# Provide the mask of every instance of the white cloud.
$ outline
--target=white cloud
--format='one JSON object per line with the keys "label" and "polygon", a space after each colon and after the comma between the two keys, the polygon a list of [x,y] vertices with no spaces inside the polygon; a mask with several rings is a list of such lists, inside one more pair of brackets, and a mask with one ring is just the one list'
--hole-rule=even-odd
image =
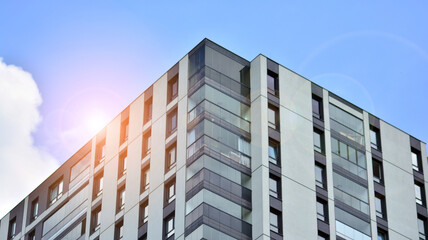
{"label": "white cloud", "polygon": [[0,219],[23,199],[59,166],[57,162],[50,154],[34,146],[32,134],[41,120],[41,118],[38,108],[42,102],[41,96],[36,83],[30,74],[19,67],[5,64],[0,57]]}

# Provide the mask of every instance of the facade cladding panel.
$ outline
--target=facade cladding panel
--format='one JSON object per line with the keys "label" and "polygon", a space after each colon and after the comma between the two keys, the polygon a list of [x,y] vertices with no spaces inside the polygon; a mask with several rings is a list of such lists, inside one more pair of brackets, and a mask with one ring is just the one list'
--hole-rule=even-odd
{"label": "facade cladding panel", "polygon": [[249,62],[205,38],[102,130],[20,203],[0,220],[0,239],[177,239],[369,239],[427,239],[427,197],[425,183],[428,182],[426,144],[405,133],[262,55]]}

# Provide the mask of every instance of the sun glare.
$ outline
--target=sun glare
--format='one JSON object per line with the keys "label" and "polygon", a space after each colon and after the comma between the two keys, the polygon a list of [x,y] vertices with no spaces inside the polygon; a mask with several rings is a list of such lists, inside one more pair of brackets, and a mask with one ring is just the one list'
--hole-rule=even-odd
{"label": "sun glare", "polygon": [[87,121],[88,127],[89,132],[90,130],[91,135],[93,135],[97,134],[100,130],[107,125],[108,121],[108,120],[105,114],[101,113],[97,112],[99,113],[95,113],[88,118],[88,123]]}

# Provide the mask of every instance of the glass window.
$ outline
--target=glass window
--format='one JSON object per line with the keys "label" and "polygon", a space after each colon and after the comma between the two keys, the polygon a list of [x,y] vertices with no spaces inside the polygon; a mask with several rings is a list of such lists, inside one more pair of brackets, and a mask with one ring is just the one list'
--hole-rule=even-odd
{"label": "glass window", "polygon": [[121,187],[117,192],[117,212],[118,212],[124,209],[125,203],[125,186]]}
{"label": "glass window", "polygon": [[315,151],[316,151],[323,154],[324,153],[323,146],[323,133],[319,132],[319,131],[314,129],[313,135],[314,143],[314,147]]}
{"label": "glass window", "polygon": [[268,70],[267,75],[267,81],[268,93],[278,96],[279,95],[278,90],[279,92],[279,85],[278,76],[277,74],[273,72]]}
{"label": "glass window", "polygon": [[174,216],[172,216],[166,219],[166,238],[168,238],[172,236],[175,232],[174,227]]}
{"label": "glass window", "polygon": [[32,221],[36,219],[37,219],[38,215],[38,211],[39,207],[38,198],[36,198],[36,199],[32,201],[31,208],[31,218],[30,220]]}
{"label": "glass window", "polygon": [[16,235],[16,217],[14,217],[9,223],[9,239],[11,239],[15,237]]}
{"label": "glass window", "polygon": [[100,225],[101,215],[101,205],[97,207],[91,212],[91,233],[99,229]]}
{"label": "glass window", "polygon": [[372,126],[370,126],[370,135],[371,143],[371,147],[375,149],[380,150],[379,139],[380,139],[379,134],[379,130],[376,128]]}
{"label": "glass window", "polygon": [[144,106],[144,124],[151,120],[152,118],[152,97],[149,98],[149,99],[145,101]]}
{"label": "glass window", "polygon": [[274,141],[270,141],[269,144],[269,150],[268,148],[269,154],[269,161],[274,164],[279,165],[279,143],[278,143]]}
{"label": "glass window", "polygon": [[383,182],[383,174],[382,163],[373,159],[372,164],[373,162],[373,180],[378,183],[382,184]]}
{"label": "glass window", "polygon": [[321,99],[317,97],[313,96],[312,100],[312,104],[313,116],[319,119],[322,119],[322,99]]}
{"label": "glass window", "polygon": [[316,202],[317,210],[317,218],[322,221],[327,221],[327,207],[326,202],[323,201],[319,199],[317,199],[317,204]]}
{"label": "glass window", "polygon": [[177,130],[177,109],[175,109],[167,115],[167,136],[171,135],[173,133]]}
{"label": "glass window", "polygon": [[118,177],[119,178],[126,174],[127,166],[127,152],[126,150],[119,154],[119,156]]}
{"label": "glass window", "polygon": [[424,205],[424,190],[423,186],[418,183],[415,183],[415,191],[416,203],[420,205]]}
{"label": "glass window", "polygon": [[270,230],[276,233],[280,233],[280,226],[279,217],[277,213],[272,212],[272,210],[271,209],[270,216]]}
{"label": "glass window", "polygon": [[119,221],[121,222],[116,223],[115,230],[115,238],[116,240],[121,239],[123,239],[123,220]]}
{"label": "glass window", "polygon": [[140,213],[141,223],[144,224],[148,222],[148,213],[149,215],[148,210],[149,212],[148,205],[148,200],[147,200],[141,204],[140,209]]}
{"label": "glass window", "polygon": [[94,185],[93,198],[95,198],[101,195],[102,194],[103,186],[103,172],[98,173],[94,179]]}
{"label": "glass window", "polygon": [[151,131],[147,131],[149,132],[144,133],[143,137],[142,148],[142,158],[150,154],[151,150]]}
{"label": "glass window", "polygon": [[426,238],[426,220],[421,218],[422,217],[418,217],[418,221],[419,237],[420,239],[424,239],[425,240]]}
{"label": "glass window", "polygon": [[150,166],[146,166],[148,167],[143,168],[141,172],[141,192],[143,192],[149,189],[150,182],[149,178],[149,174]]}
{"label": "glass window", "polygon": [[380,229],[378,229],[378,240],[388,240],[388,237],[387,233]]}
{"label": "glass window", "polygon": [[386,210],[385,204],[385,200],[383,196],[379,195],[375,195],[375,203],[376,215],[381,218],[385,218],[385,208]]}
{"label": "glass window", "polygon": [[178,74],[176,75],[168,81],[168,100],[168,104],[170,102],[177,97],[178,93]]}
{"label": "glass window", "polygon": [[315,165],[315,172],[316,186],[317,186],[321,188],[325,188],[325,168],[318,165]]}
{"label": "glass window", "polygon": [[51,205],[57,201],[62,195],[63,191],[63,181],[61,178],[60,180],[53,184],[49,189],[49,205]]}
{"label": "glass window", "polygon": [[87,154],[74,165],[72,167],[70,173],[70,181],[72,181],[82,172],[87,169],[90,165],[91,152],[90,154],[90,152]]}
{"label": "glass window", "polygon": [[166,185],[165,186],[166,199],[166,203],[168,204],[175,200],[175,180],[172,180],[171,182]]}
{"label": "glass window", "polygon": [[103,161],[104,161],[105,155],[105,149],[106,145],[105,138],[99,142],[96,146],[96,162],[95,160],[96,165],[97,165]]}
{"label": "glass window", "polygon": [[278,108],[274,106],[269,104],[268,107],[268,126],[271,128],[278,130],[279,128],[279,112]]}
{"label": "glass window", "polygon": [[421,172],[422,169],[421,168],[422,165],[421,164],[420,155],[419,157],[420,153],[416,150],[412,149],[411,154],[412,162],[412,166],[415,171],[417,171]]}
{"label": "glass window", "polygon": [[277,198],[279,198],[279,189],[280,183],[279,185],[279,180],[273,176],[270,176],[269,181],[270,196]]}
{"label": "glass window", "polygon": [[173,145],[169,147],[166,151],[166,161],[165,170],[167,171],[171,169],[171,168],[175,166],[176,160],[176,143],[173,144]]}
{"label": "glass window", "polygon": [[129,130],[129,118],[126,118],[126,119],[122,121],[121,126],[120,140],[120,144],[122,144],[126,141],[128,140]]}
{"label": "glass window", "polygon": [[30,232],[28,236],[28,240],[36,240],[35,230],[34,230]]}

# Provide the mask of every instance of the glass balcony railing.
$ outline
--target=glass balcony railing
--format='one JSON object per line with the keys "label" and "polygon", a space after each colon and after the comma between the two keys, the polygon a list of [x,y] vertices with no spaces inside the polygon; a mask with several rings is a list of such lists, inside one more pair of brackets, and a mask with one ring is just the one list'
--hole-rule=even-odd
{"label": "glass balcony railing", "polygon": [[250,88],[247,86],[231,78],[207,66],[206,66],[202,68],[189,79],[189,87],[191,87],[205,77],[217,83],[221,86],[221,88],[225,90],[232,91],[248,99],[249,101],[250,97]]}
{"label": "glass balcony railing", "polygon": [[250,157],[240,152],[239,151],[229,147],[205,135],[204,135],[188,147],[187,151],[187,155],[188,159],[190,157],[200,149],[204,147],[205,147],[214,151],[228,158],[245,166],[249,168],[251,167],[251,164]]}
{"label": "glass balcony railing", "polygon": [[334,153],[332,153],[332,157],[333,163],[350,172],[366,180],[367,180],[367,170],[339,156]]}
{"label": "glass balcony railing", "polygon": [[335,199],[340,201],[368,215],[369,215],[369,207],[368,203],[366,203],[357,198],[346,193],[336,188],[334,188],[334,195]]}
{"label": "glass balcony railing", "polygon": [[339,123],[332,119],[330,119],[331,129],[336,131],[337,132],[341,135],[347,138],[364,146],[364,136]]}
{"label": "glass balcony railing", "polygon": [[188,123],[190,122],[205,111],[210,113],[231,124],[248,132],[250,132],[250,122],[249,122],[234,114],[218,106],[217,105],[206,100],[205,100],[200,103],[188,113]]}

